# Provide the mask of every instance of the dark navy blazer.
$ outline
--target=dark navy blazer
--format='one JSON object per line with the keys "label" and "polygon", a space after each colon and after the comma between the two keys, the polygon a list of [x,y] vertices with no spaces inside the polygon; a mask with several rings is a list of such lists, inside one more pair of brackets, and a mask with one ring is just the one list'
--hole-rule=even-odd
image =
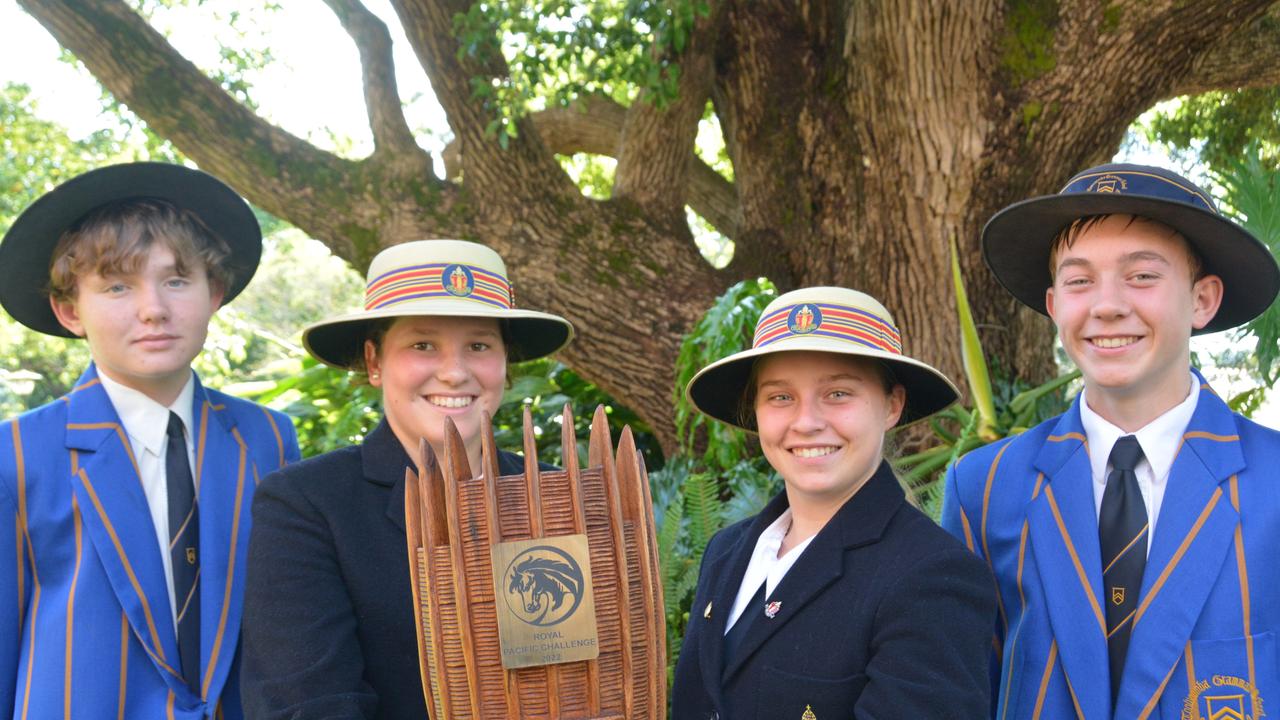
{"label": "dark navy blazer", "polygon": [[[243,629],[243,698],[248,718],[278,720],[339,719],[422,720],[427,717],[419,667],[404,521],[404,477],[413,463],[384,419],[360,445],[341,449],[298,463],[264,478],[254,499]],[[523,473],[523,458],[503,451],[499,456],[499,472],[504,475]]]}
{"label": "dark navy blazer", "polygon": [[733,658],[723,658],[723,630],[759,535],[789,506],[784,492],[772,500],[760,514],[720,531],[707,546],[672,691],[674,720],[717,718],[724,720],[801,720],[809,712],[816,720],[890,718],[971,720],[988,716],[990,627],[996,615],[993,581],[985,564],[909,503],[887,463],[883,463],[870,480],[830,519],[768,598],[781,603],[773,619],[759,615]]}

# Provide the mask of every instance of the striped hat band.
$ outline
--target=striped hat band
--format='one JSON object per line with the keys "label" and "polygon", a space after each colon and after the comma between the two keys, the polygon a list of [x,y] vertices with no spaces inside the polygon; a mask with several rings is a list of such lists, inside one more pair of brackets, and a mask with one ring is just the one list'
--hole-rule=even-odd
{"label": "striped hat band", "polygon": [[790,339],[814,337],[828,338],[894,354],[902,355],[902,343],[900,335],[892,321],[861,308],[831,303],[808,302],[784,306],[763,316],[757,325],[753,343],[753,348],[761,348]]}
{"label": "striped hat band", "polygon": [[435,298],[464,300],[504,309],[511,309],[514,305],[512,289],[505,276],[473,265],[453,263],[433,263],[397,267],[372,278],[366,286],[365,310],[379,310],[418,300]]}

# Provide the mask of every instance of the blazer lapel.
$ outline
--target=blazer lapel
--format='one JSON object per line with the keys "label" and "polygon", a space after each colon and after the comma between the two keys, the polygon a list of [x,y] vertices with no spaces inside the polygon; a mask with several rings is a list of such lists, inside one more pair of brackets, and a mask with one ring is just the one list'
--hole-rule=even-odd
{"label": "blazer lapel", "polygon": [[1042,446],[1033,464],[1046,480],[1041,491],[1028,503],[1029,532],[1053,634],[1058,644],[1064,670],[1086,718],[1110,717],[1110,685],[1104,610],[1101,604],[1102,575],[1097,520],[1092,485],[1092,473],[1077,399],[1075,405],[1062,416]]}
{"label": "blazer lapel", "polygon": [[85,528],[134,634],[172,690],[179,693],[184,687],[179,668],[177,647],[161,555],[131,444],[92,363],[67,398],[67,423],[65,443],[72,456],[72,488],[84,519]]}
{"label": "blazer lapel", "polygon": [[384,417],[365,439],[361,447],[362,466],[365,479],[372,483],[390,488],[385,513],[387,518],[401,533],[405,532],[405,469],[416,469],[416,463],[410,458]]}
{"label": "blazer lapel", "polygon": [[[705,560],[703,572],[712,589],[710,601],[713,611],[699,648],[699,659],[705,688],[715,707],[722,707],[722,678],[726,677],[723,639],[727,621],[736,600],[742,580],[760,535],[788,506],[785,493],[781,493],[770,501],[748,526],[733,545],[717,557]],[[739,658],[743,654],[740,647]]]}
{"label": "blazer lapel", "polygon": [[256,464],[230,413],[210,396],[197,379],[193,400],[195,471],[199,508],[200,542],[201,656],[202,662],[200,682],[202,698],[215,698],[220,696],[237,649],[243,605],[244,581],[250,523],[249,512],[253,489],[259,479]]}
{"label": "blazer lapel", "polygon": [[[817,535],[768,598],[780,603],[777,614],[773,618],[759,619],[749,628],[735,656],[725,659],[724,679],[730,678],[766,642],[843,574],[846,551],[878,541],[890,519],[904,501],[904,495],[887,463],[882,463],[872,477],[831,519]],[[760,532],[780,514],[780,509],[752,537],[746,554],[748,559]],[[731,577],[742,577],[741,572]]]}
{"label": "blazer lapel", "polygon": [[1157,694],[1179,661],[1202,609],[1230,552],[1232,536],[1239,522],[1239,514],[1232,505],[1225,482],[1245,466],[1232,411],[1203,383],[1197,406],[1172,465],[1143,580],[1142,595],[1135,618],[1115,717],[1137,717]]}

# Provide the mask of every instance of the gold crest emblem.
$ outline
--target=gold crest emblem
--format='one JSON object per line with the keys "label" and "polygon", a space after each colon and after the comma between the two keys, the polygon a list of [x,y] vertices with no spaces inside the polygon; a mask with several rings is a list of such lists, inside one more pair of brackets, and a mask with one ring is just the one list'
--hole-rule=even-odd
{"label": "gold crest emblem", "polygon": [[1231,675],[1215,674],[1204,680],[1197,680],[1193,683],[1191,691],[1184,699],[1180,720],[1257,720],[1267,715],[1263,710],[1263,701],[1255,686],[1245,679]]}
{"label": "gold crest emblem", "polygon": [[802,715],[800,720],[817,720],[815,714],[811,711],[811,706],[807,704],[806,709]]}
{"label": "gold crest emblem", "polygon": [[1112,603],[1118,606],[1124,603],[1126,595],[1126,589],[1123,587],[1112,587],[1111,592]]}
{"label": "gold crest emblem", "polygon": [[196,549],[192,547],[188,547],[185,551],[186,559],[189,565],[195,565],[196,561]]}
{"label": "gold crest emblem", "polygon": [[1096,180],[1087,188],[1087,192],[1104,193],[1123,193],[1127,188],[1127,182],[1122,178],[1116,175],[1106,174]]}

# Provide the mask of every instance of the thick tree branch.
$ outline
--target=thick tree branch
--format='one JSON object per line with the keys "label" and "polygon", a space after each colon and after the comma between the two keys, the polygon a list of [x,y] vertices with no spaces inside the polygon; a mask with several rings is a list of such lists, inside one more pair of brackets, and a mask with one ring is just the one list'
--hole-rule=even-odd
{"label": "thick tree branch", "polygon": [[1280,85],[1280,1],[1261,17],[1231,32],[1196,58],[1187,74],[1174,88],[1173,95],[1185,95],[1202,93],[1210,90],[1265,87]]}
{"label": "thick tree branch", "polygon": [[444,110],[459,146],[460,163],[470,192],[479,197],[504,203],[536,201],[528,196],[526,180],[540,177],[538,200],[545,200],[545,191],[552,191],[560,199],[580,197],[580,193],[544,146],[528,118],[518,120],[506,148],[500,146],[490,129],[490,124],[501,116],[493,101],[477,99],[476,86],[481,85],[500,86],[508,80],[509,72],[494,29],[492,38],[464,50],[455,34],[455,18],[466,17],[471,4],[468,0],[392,0],[407,37],[431,82],[434,93]]}
{"label": "thick tree branch", "polygon": [[704,112],[714,79],[714,52],[721,14],[719,3],[712,3],[708,14],[696,21],[683,52],[662,51],[663,55],[653,60],[679,63],[678,94],[666,107],[659,107],[648,92],[642,92],[629,109],[621,138],[613,191],[614,198],[631,200],[647,210],[655,217],[667,217],[683,225],[692,153],[699,122]]}
{"label": "thick tree branch", "polygon": [[[1014,142],[1026,146],[1018,161],[1022,170],[1010,177],[1015,195],[1032,195],[1055,191],[1075,171],[1106,160],[1114,153],[1131,121],[1160,100],[1186,93],[1248,84],[1249,73],[1275,80],[1276,69],[1265,65],[1277,58],[1277,47],[1260,50],[1256,61],[1235,55],[1230,43],[1243,43],[1250,34],[1265,43],[1262,16],[1275,13],[1276,0],[1223,0],[1189,3],[1172,0],[1125,0],[1107,5],[1085,0],[1064,0],[1051,17],[1040,18],[1046,39],[1024,44],[1005,17],[1005,37],[993,48],[1001,87],[993,96],[993,118],[1002,118],[987,139],[987,147],[1015,148]],[[1059,176],[1029,170],[1046,167],[1061,168]],[[1228,69],[1228,62],[1246,62],[1240,68]]]}
{"label": "thick tree branch", "polygon": [[[616,158],[628,110],[611,99],[594,96],[582,100],[574,106],[552,109],[532,114],[531,119],[546,146],[555,154],[569,155],[581,152]],[[687,196],[687,204],[725,237],[735,238],[741,226],[742,213],[734,185],[690,151]],[[458,145],[455,141],[445,148],[444,155],[447,177],[455,179],[461,170]]]}
{"label": "thick tree branch", "polygon": [[[80,0],[72,4],[55,0],[22,0],[21,6],[82,62],[108,91],[203,168],[223,178],[255,204],[322,239],[340,256],[361,267],[378,249],[378,241],[396,241],[429,233],[462,233],[468,223],[465,213],[451,212],[457,192],[430,179],[430,157],[422,150],[401,154],[393,169],[374,161],[351,161],[327,153],[271,124],[244,107],[184,57],[122,0]],[[416,194],[436,203],[432,206],[397,204],[398,198],[385,198],[376,188],[392,178],[409,178],[420,187]],[[420,166],[417,171],[404,169],[412,161]]]}
{"label": "thick tree branch", "polygon": [[364,95],[371,129],[375,144],[375,153],[388,153],[395,155],[416,149],[416,143],[405,119],[395,77],[391,37],[385,24],[358,0],[324,0],[353,40],[360,54]]}

